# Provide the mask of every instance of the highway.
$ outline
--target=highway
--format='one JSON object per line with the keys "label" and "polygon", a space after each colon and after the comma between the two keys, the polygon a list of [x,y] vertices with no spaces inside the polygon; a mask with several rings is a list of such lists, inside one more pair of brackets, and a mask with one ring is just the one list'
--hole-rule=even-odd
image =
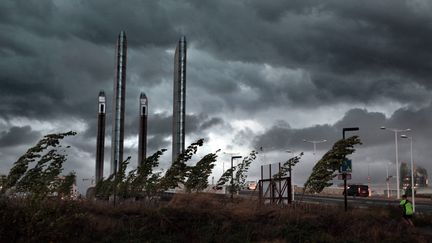
{"label": "highway", "polygon": [[[377,206],[378,207],[393,206],[397,207],[400,201],[395,198],[388,199],[380,197],[356,197],[348,196],[348,207],[357,207],[362,208],[373,207]],[[327,204],[339,205],[340,207],[344,207],[344,198],[342,195],[338,196],[334,195],[315,195],[305,194],[302,199],[302,193],[296,193],[293,200],[297,201],[301,200],[304,202]],[[424,198],[417,198],[415,204],[417,214],[418,213],[432,213],[432,200]],[[240,193],[240,195],[248,197],[258,197],[258,191],[242,190]]]}
{"label": "highway", "polygon": [[[391,199],[375,198],[372,197],[368,198],[360,197],[356,197],[348,196],[348,207],[359,207],[382,206],[399,206],[399,200],[395,199],[396,198]],[[320,203],[333,204],[340,205],[342,208],[344,205],[344,196],[333,196],[311,195],[303,195],[303,202],[311,202]],[[416,206],[416,212],[432,213],[432,200],[428,199],[423,199],[416,201],[415,208]],[[301,200],[302,194],[295,194],[295,200]]]}

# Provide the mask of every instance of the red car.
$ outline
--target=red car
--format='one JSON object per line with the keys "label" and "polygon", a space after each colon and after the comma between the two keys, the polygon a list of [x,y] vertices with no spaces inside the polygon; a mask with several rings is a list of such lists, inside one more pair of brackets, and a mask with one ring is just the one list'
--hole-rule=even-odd
{"label": "red car", "polygon": [[369,195],[369,187],[366,185],[350,185],[348,186],[347,187],[347,195],[349,196],[353,196],[368,197]]}

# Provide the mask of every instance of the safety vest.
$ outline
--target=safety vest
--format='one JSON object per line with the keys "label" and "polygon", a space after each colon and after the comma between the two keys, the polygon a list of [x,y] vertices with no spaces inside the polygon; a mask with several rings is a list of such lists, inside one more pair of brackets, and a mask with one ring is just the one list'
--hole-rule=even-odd
{"label": "safety vest", "polygon": [[410,201],[406,200],[401,200],[400,205],[403,207],[405,215],[413,215],[413,207]]}

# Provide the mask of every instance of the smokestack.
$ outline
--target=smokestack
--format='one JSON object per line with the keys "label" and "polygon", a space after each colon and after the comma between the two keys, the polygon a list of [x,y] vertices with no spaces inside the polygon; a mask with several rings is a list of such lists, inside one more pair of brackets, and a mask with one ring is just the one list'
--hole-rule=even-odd
{"label": "smokestack", "polygon": [[148,106],[148,100],[145,94],[146,93],[142,93],[141,92],[139,101],[140,103],[139,107],[140,111],[139,135],[139,140],[138,149],[139,147],[138,156],[138,165],[139,167],[142,163],[143,159],[147,158],[146,157],[147,141],[147,126]]}
{"label": "smokestack", "polygon": [[96,155],[95,176],[95,180],[97,184],[103,177],[104,161],[104,156],[105,134],[105,130],[106,108],[106,100],[104,91],[100,91],[98,98],[98,119],[97,132],[96,151]]}
{"label": "smokestack", "polygon": [[185,148],[185,129],[186,93],[186,39],[183,35],[179,41],[175,51],[174,64],[174,72],[173,105],[173,115],[172,148],[172,161],[174,162],[180,154],[184,152]]}
{"label": "smokestack", "polygon": [[124,130],[125,97],[126,81],[126,69],[127,47],[127,43],[125,31],[121,31],[118,37],[117,43],[116,56],[116,73],[114,83],[114,104],[113,109],[114,118],[113,122],[112,139],[111,168],[110,173],[112,174],[116,172],[119,168],[118,164],[123,161]]}

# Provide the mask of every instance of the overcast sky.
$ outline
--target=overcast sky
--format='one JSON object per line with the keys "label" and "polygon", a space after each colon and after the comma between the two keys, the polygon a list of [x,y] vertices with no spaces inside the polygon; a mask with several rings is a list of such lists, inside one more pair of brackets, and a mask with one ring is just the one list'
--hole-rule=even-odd
{"label": "overcast sky", "polygon": [[[401,129],[412,128],[414,162],[432,172],[431,158],[432,120],[431,90],[432,64],[432,3],[427,0],[337,1],[299,0],[293,1],[231,0],[209,1],[195,0],[185,1],[171,0],[157,1],[75,0],[1,0],[0,5],[0,157],[0,173],[7,173],[16,159],[45,134],[74,130],[79,134],[64,141],[72,146],[64,171],[76,170],[82,193],[86,185],[81,179],[94,176],[96,135],[97,97],[100,90],[104,90],[108,98],[105,161],[105,176],[109,171],[116,37],[121,30],[126,31],[128,42],[126,99],[125,154],[132,156],[131,167],[136,166],[138,141],[138,100],[140,92],[145,92],[149,100],[149,136],[148,155],[163,147],[168,149],[161,162],[161,168],[166,169],[170,163],[172,100],[174,49],[179,38],[185,34],[188,46],[187,63],[186,133],[187,143],[205,137],[205,145],[200,151],[200,155],[220,149],[245,156],[253,149],[264,148],[250,170],[250,179],[259,179],[259,165],[284,161],[290,156],[285,150],[306,153],[294,170],[294,183],[303,184],[315,163],[342,135],[342,127],[360,127],[358,134],[363,142],[353,156],[353,182],[367,183],[368,172],[373,183],[384,183],[387,165],[391,174],[395,174],[395,140],[393,132],[378,129],[382,126]],[[213,176],[217,180],[228,165],[229,155],[220,154]],[[399,139],[399,157],[401,161],[409,161],[409,140]],[[313,156],[313,145],[302,140],[328,140],[317,145],[317,153]]]}

